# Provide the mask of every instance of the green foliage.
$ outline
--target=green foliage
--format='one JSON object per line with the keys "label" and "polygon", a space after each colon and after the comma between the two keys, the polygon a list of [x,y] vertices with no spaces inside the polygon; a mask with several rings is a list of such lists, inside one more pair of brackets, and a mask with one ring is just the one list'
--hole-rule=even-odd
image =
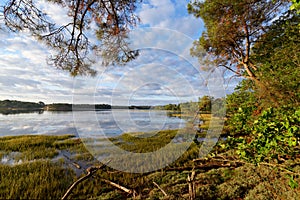
{"label": "green foliage", "polygon": [[243,80],[236,89],[235,92],[227,96],[226,100],[227,106],[226,104],[227,119],[225,123],[225,128],[224,130],[226,134],[231,135],[245,135],[249,134],[250,130],[252,127],[253,120],[255,119],[256,115],[260,113],[259,100],[256,98],[255,93],[252,88],[253,88],[253,82],[249,80]]}
{"label": "green foliage", "polygon": [[268,162],[277,162],[284,158],[292,158],[299,153],[299,149],[295,148],[299,145],[300,137],[300,109],[299,109],[293,113],[288,112],[281,109],[276,110],[271,108],[264,111],[260,117],[254,122],[251,134],[247,137],[243,138],[238,144],[237,148],[237,152],[241,158],[253,163]]}
{"label": "green foliage", "polygon": [[[230,137],[223,143],[219,145],[222,152],[230,149],[248,162],[256,164],[263,163],[278,167],[286,172],[294,173],[289,162],[297,160],[300,149],[300,109],[299,105],[300,99],[299,81],[300,66],[299,48],[300,40],[299,27],[300,17],[298,11],[287,11],[288,1],[268,1],[207,0],[203,1],[194,1],[187,6],[190,13],[202,18],[207,28],[199,40],[194,42],[194,46],[191,50],[192,55],[199,57],[200,64],[209,69],[207,66],[222,66],[239,76],[247,78],[241,82],[234,93],[227,96],[227,119],[224,133],[235,137]],[[237,183],[233,184],[223,197],[213,196],[219,192],[219,187],[203,187],[203,194],[212,199],[218,198],[223,199],[242,198],[249,199],[258,198],[265,199],[274,198],[274,194],[265,191],[266,186],[270,187],[267,182],[250,184],[246,185]],[[290,176],[277,185],[282,184],[293,189],[298,187],[298,177]],[[293,0],[292,9],[298,9],[299,1]],[[253,189],[246,196],[246,191],[249,187]],[[295,195],[286,194],[281,197],[290,197]],[[242,186],[236,191],[236,185]],[[231,184],[227,182],[226,187]]]}
{"label": "green foliage", "polygon": [[174,111],[180,110],[180,104],[176,105],[177,104],[170,104],[163,106],[163,109],[166,110],[176,110]]}
{"label": "green foliage", "polygon": [[169,104],[161,106],[156,106],[152,107],[155,109],[164,110],[180,111],[182,112],[195,114],[200,111],[202,113],[209,113],[214,112],[214,114],[222,116],[225,111],[225,99],[223,98],[215,98],[211,96],[206,95],[201,97],[200,98],[199,96],[198,101],[192,101],[176,104]]}
{"label": "green foliage", "polygon": [[200,64],[204,65],[204,68],[219,67],[224,67],[239,76],[242,76],[254,80],[259,83],[259,79],[256,78],[256,71],[257,67],[253,60],[252,55],[251,48],[264,32],[267,26],[272,23],[273,19],[280,16],[285,8],[287,2],[283,0],[266,1],[256,0],[252,1],[246,0],[207,0],[203,1],[197,0],[188,5],[188,11],[196,17],[201,17],[205,24],[206,29],[198,41],[195,41],[194,46],[191,50],[191,54],[199,58]]}
{"label": "green foliage", "polygon": [[212,103],[213,97],[208,96],[204,96],[201,98],[199,98],[199,110],[203,111],[207,111],[210,112],[212,107]]}
{"label": "green foliage", "polygon": [[295,179],[293,175],[290,175],[289,178],[289,186],[293,189],[297,188],[299,185],[297,181],[295,181]]}
{"label": "green foliage", "polygon": [[300,1],[298,0],[291,0],[293,4],[291,5],[290,9],[292,10],[296,10],[298,13],[299,15],[300,11]]}
{"label": "green foliage", "polygon": [[268,29],[268,30],[256,44],[253,48],[253,56],[255,61],[259,66],[257,75],[260,80],[265,86],[266,90],[257,91],[258,95],[263,98],[263,105],[270,107],[275,103],[275,106],[289,105],[296,106],[300,104],[300,89],[299,85],[300,79],[300,58],[299,54],[300,44],[300,14],[298,14],[294,11],[288,11],[285,15],[274,22]]}

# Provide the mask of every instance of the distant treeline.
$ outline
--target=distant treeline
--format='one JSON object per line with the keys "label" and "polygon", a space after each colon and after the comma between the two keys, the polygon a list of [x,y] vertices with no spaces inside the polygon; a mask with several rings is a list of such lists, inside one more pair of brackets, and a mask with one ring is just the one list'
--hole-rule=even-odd
{"label": "distant treeline", "polygon": [[96,105],[90,104],[74,104],[76,105],[70,104],[57,103],[55,104],[50,104],[45,106],[45,110],[50,111],[77,111],[90,110],[113,109],[149,109],[152,107],[150,106],[112,106],[108,104],[94,104]]}
{"label": "distant treeline", "polygon": [[31,102],[24,102],[13,100],[2,100],[4,101],[0,101],[0,111],[11,110],[39,110],[44,108],[45,104],[42,102],[37,103]]}
{"label": "distant treeline", "polygon": [[94,105],[90,104],[78,104],[72,105],[74,104],[60,103],[55,103],[53,104],[49,104],[44,107],[44,110],[51,111],[74,111],[72,110],[79,111],[89,110],[102,109],[111,109],[111,105],[105,104],[98,104]]}
{"label": "distant treeline", "polygon": [[82,111],[86,110],[117,109],[151,109],[149,108],[161,110],[180,111],[180,112],[185,111],[190,111],[194,112],[199,110],[203,112],[211,112],[212,105],[222,108],[224,104],[224,99],[216,98],[218,99],[208,96],[203,96],[196,102],[188,102],[177,104],[170,104],[158,106],[137,106],[133,105],[129,106],[112,106],[108,104],[78,104],[60,103],[46,104],[41,101],[37,103],[31,102],[25,102],[13,100],[8,100],[0,101],[0,113],[7,113],[24,112],[44,110],[47,111]]}
{"label": "distant treeline", "polygon": [[199,97],[198,101],[193,101],[176,104],[170,104],[158,106],[154,106],[153,108],[155,109],[162,110],[179,111],[184,112],[190,112],[188,111],[194,112],[198,111],[210,113],[212,109],[212,105],[214,105],[214,108],[219,111],[223,113],[222,109],[226,109],[224,107],[225,99],[223,98],[216,98],[209,96],[202,96],[204,97]]}
{"label": "distant treeline", "polygon": [[88,110],[115,109],[149,109],[152,107],[150,106],[133,106],[135,105],[129,106],[112,106],[108,104],[76,104],[60,103],[46,104],[42,102],[34,103],[36,102],[27,102],[12,100],[2,100],[4,101],[0,101],[0,113],[5,114],[23,113],[35,111],[44,111],[42,110],[51,111],[81,111]]}

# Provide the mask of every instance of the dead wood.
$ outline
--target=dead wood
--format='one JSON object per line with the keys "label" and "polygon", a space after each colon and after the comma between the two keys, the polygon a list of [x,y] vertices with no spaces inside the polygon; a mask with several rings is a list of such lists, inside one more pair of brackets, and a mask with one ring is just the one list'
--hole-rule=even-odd
{"label": "dead wood", "polygon": [[70,186],[64,195],[61,199],[63,200],[67,198],[71,193],[74,188],[81,182],[89,178],[90,177],[96,172],[100,169],[104,168],[110,161],[109,161],[105,164],[103,164],[99,166],[92,166],[86,169],[87,174],[76,181]]}
{"label": "dead wood", "polygon": [[100,179],[103,181],[108,184],[109,184],[114,187],[123,191],[131,195],[133,195],[133,197],[136,197],[137,196],[137,192],[133,189],[129,189],[125,187],[113,182],[106,179]]}
{"label": "dead wood", "polygon": [[194,170],[193,168],[191,175],[192,176],[188,175],[187,180],[189,188],[189,198],[190,200],[194,200],[196,197],[196,192],[194,179],[195,179],[196,172]]}
{"label": "dead wood", "polygon": [[155,182],[152,183],[164,194],[164,196],[168,197],[168,194]]}

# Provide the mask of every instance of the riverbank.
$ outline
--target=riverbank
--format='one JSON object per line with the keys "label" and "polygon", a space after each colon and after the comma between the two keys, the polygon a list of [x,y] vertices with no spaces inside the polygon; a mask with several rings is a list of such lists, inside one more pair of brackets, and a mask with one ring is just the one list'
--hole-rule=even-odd
{"label": "riverbank", "polygon": [[[122,172],[106,167],[98,171],[92,176],[75,187],[68,198],[77,199],[97,198],[104,199],[133,199],[133,193],[136,199],[188,199],[193,192],[197,199],[297,199],[300,194],[299,189],[290,187],[290,178],[284,171],[276,170],[271,166],[264,165],[256,166],[244,163],[233,162],[234,157],[230,151],[223,151],[221,147],[223,143],[219,142],[212,151],[227,158],[227,161],[211,155],[206,159],[200,159],[198,154],[201,144],[192,143],[186,152],[172,164],[160,170],[142,174],[135,174]],[[0,138],[0,172],[0,191],[0,198],[11,199],[19,198],[36,199],[58,199],[62,197],[70,185],[81,177],[85,176],[89,167],[101,165],[98,161],[94,159],[80,139],[70,135],[62,136],[17,136]],[[177,131],[160,131],[153,140],[145,137],[145,141],[125,134],[111,140],[124,149],[144,152],[149,150],[153,150],[153,146],[166,143]],[[14,162],[8,163],[2,161],[9,160],[9,156],[14,156]],[[300,171],[299,167],[295,165],[293,171]],[[124,190],[117,187],[122,186]]]}

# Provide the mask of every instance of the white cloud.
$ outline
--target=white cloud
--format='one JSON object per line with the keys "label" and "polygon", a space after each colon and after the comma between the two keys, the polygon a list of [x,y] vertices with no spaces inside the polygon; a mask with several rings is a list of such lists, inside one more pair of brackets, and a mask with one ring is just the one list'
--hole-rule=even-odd
{"label": "white cloud", "polygon": [[[66,101],[70,102],[72,87],[67,87],[72,85],[73,80],[67,74],[57,70],[46,64],[46,60],[47,52],[44,47],[28,36],[19,34],[20,35],[12,34],[10,35],[6,34],[2,39],[6,45],[0,51],[0,82],[1,84],[0,99],[13,99],[29,101],[39,101],[41,100],[47,102],[55,101],[54,98],[66,102]],[[66,95],[70,97],[66,100]],[[58,83],[62,83],[59,86]]]}
{"label": "white cloud", "polygon": [[71,19],[72,18],[68,16],[68,12],[66,8],[64,7],[62,7],[54,3],[50,3],[49,1],[41,0],[37,0],[36,4],[43,12],[47,13],[47,14],[51,19],[54,22],[59,25],[65,25],[69,23]]}
{"label": "white cloud", "polygon": [[150,0],[149,2],[145,3],[142,4],[139,15],[142,21],[142,23],[147,24],[151,24],[149,25],[154,26],[160,22],[160,21],[165,20],[171,17],[171,18],[174,17],[175,13],[175,8],[173,3],[169,0],[162,0],[164,1],[158,0]]}
{"label": "white cloud", "polygon": [[187,10],[187,1],[181,1],[159,0],[150,0],[143,4],[142,5],[140,10],[139,15],[143,24],[147,24],[151,27],[156,27],[172,29],[188,35],[189,36],[195,39],[201,35],[199,34],[203,31],[204,27],[202,20],[198,19],[191,15],[188,15]]}
{"label": "white cloud", "polygon": [[[56,69],[46,64],[46,59],[49,54],[49,50],[29,36],[24,34],[12,34],[0,30],[1,41],[0,58],[0,99],[13,99],[30,101],[44,101],[48,103],[57,102],[92,103],[104,103],[125,104],[134,103],[147,104],[151,103],[162,104],[194,99],[198,96],[207,94],[207,89],[203,83],[206,76],[206,73],[200,73],[197,68],[198,63],[189,56],[189,50],[193,41],[198,38],[203,27],[201,20],[187,14],[186,7],[187,1],[155,0],[149,0],[142,4],[138,12],[143,24],[139,27],[160,27],[149,32],[142,32],[136,31],[132,42],[134,46],[145,48],[150,47],[150,49],[144,49],[136,60],[123,67],[111,67],[105,70],[100,64],[95,64],[95,68],[101,70],[96,78],[86,77],[71,78],[68,73]],[[66,10],[54,4],[50,4],[44,1],[37,1],[40,8],[46,11],[57,24],[65,24],[69,22]]]}

